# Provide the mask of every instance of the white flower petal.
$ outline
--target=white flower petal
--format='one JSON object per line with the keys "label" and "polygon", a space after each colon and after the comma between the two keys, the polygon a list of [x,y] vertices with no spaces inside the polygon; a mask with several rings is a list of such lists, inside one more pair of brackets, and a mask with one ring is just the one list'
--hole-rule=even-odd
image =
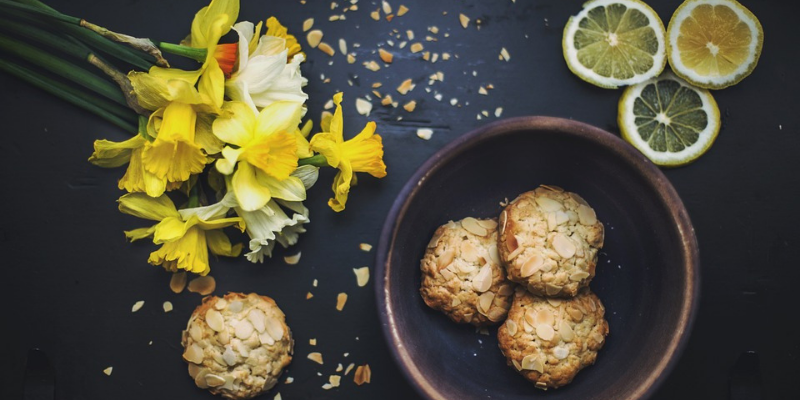
{"label": "white flower petal", "polygon": [[249,42],[251,41],[254,34],[254,24],[248,21],[243,21],[233,25],[232,29],[236,31],[238,35],[238,70],[242,70],[245,69],[248,63],[249,55]]}
{"label": "white flower petal", "polygon": [[311,165],[304,165],[299,167],[290,175],[299,178],[302,182],[306,190],[310,189],[316,182],[318,178],[319,174],[319,168]]}
{"label": "white flower petal", "polygon": [[294,176],[290,176],[286,179],[280,181],[259,171],[257,174],[259,184],[267,188],[273,198],[281,199],[291,201],[302,201],[306,199],[306,193],[304,184],[302,180]]}
{"label": "white flower petal", "polygon": [[[267,56],[276,55],[285,51],[286,47],[285,39],[273,36],[263,35],[260,39],[258,44],[256,48],[252,54],[253,56],[260,55],[265,55]],[[284,59],[288,58],[284,55]]]}

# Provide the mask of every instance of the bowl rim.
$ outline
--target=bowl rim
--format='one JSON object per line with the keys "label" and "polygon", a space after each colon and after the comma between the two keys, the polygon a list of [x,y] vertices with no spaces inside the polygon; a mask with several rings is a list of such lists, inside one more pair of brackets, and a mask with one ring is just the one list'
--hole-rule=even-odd
{"label": "bowl rim", "polygon": [[676,335],[672,337],[667,348],[654,368],[628,398],[619,400],[647,399],[653,395],[675,366],[688,341],[696,317],[700,293],[700,262],[698,245],[694,229],[685,206],[672,185],[662,171],[641,153],[619,137],[597,127],[570,119],[542,116],[525,116],[500,120],[477,128],[453,140],[426,160],[409,179],[398,194],[384,222],[376,253],[375,274],[376,278],[375,291],[382,331],[394,360],[410,383],[423,397],[433,400],[447,400],[447,396],[436,389],[415,365],[398,332],[393,310],[389,301],[391,290],[389,279],[389,263],[399,220],[405,214],[410,199],[429,176],[462,152],[483,141],[522,130],[554,131],[571,136],[589,140],[609,149],[637,170],[642,177],[653,187],[664,200],[677,227],[681,239],[683,256],[686,262],[683,266],[687,277],[686,283],[688,287],[682,300]]}

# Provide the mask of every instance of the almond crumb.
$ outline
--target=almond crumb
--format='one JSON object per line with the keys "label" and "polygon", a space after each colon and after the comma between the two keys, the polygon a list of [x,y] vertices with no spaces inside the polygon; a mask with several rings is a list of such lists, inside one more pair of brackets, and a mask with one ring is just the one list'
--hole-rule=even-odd
{"label": "almond crumb", "polygon": [[419,128],[416,133],[418,137],[424,140],[428,140],[432,137],[433,131],[432,129],[426,128]]}
{"label": "almond crumb", "polygon": [[360,243],[359,246],[360,250],[367,252],[371,251],[372,247],[373,246],[367,243]]}
{"label": "almond crumb", "polygon": [[301,256],[301,252],[299,252],[295,255],[289,256],[285,256],[284,259],[285,263],[289,265],[296,265],[299,261]]}
{"label": "almond crumb", "polygon": [[379,9],[370,13],[370,16],[373,20],[378,21],[380,20],[380,13]]}
{"label": "almond crumb", "polygon": [[413,112],[415,109],[416,105],[416,101],[412,100],[408,102],[402,107],[408,112]]}
{"label": "almond crumb", "polygon": [[342,311],[344,307],[348,297],[346,293],[339,293],[337,297],[337,301],[336,308],[338,311]]}
{"label": "almond crumb", "polygon": [[397,13],[396,15],[399,17],[405,15],[409,10],[406,6],[402,5],[401,4],[398,8]]}
{"label": "almond crumb", "polygon": [[334,49],[328,44],[324,42],[320,42],[317,47],[320,50],[326,54],[332,57],[335,53]]}
{"label": "almond crumb", "polygon": [[311,352],[313,353],[309,353],[307,357],[311,360],[318,363],[318,364],[323,365],[323,358],[321,354],[322,353],[316,352]]}
{"label": "almond crumb", "polygon": [[315,48],[319,45],[321,41],[323,36],[323,32],[320,30],[311,30],[307,35],[307,41],[310,47]]}
{"label": "almond crumb", "polygon": [[307,18],[303,23],[303,31],[305,32],[309,30],[313,27],[314,21],[314,19],[312,18]]}
{"label": "almond crumb", "polygon": [[367,267],[363,267],[361,268],[353,269],[354,273],[356,276],[357,280],[357,284],[359,287],[363,287],[368,283],[369,279],[369,268]]}
{"label": "almond crumb", "polygon": [[365,365],[357,367],[354,376],[354,381],[356,385],[362,385],[365,383],[370,383],[371,377],[371,371],[369,365],[365,363]]}
{"label": "almond crumb", "polygon": [[381,48],[379,50],[379,55],[380,57],[385,63],[390,64],[393,62],[393,54]]}
{"label": "almond crumb", "polygon": [[110,366],[103,370],[103,373],[109,376],[112,374],[113,369],[114,368]]}
{"label": "almond crumb", "polygon": [[423,50],[424,48],[422,44],[418,42],[411,44],[410,49],[411,52],[413,53],[417,53]]}
{"label": "almond crumb", "polygon": [[397,91],[403,95],[407,94],[409,91],[413,90],[415,85],[413,83],[411,79],[410,78],[403,81],[399,87],[398,85]]}
{"label": "almond crumb", "polygon": [[465,30],[467,28],[470,20],[470,18],[463,14],[459,14],[459,19],[462,26]]}

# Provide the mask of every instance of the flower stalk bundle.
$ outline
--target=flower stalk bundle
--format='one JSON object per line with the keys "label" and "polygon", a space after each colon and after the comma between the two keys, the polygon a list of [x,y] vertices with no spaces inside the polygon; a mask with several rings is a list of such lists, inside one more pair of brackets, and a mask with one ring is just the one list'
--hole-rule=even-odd
{"label": "flower stalk bundle", "polygon": [[[351,186],[355,185],[357,171],[379,178],[386,176],[382,142],[373,121],[350,140],[345,140],[340,93],[334,95],[335,113],[320,120],[320,130],[312,136],[312,121],[305,120],[307,94],[302,91],[307,82],[299,70],[305,56],[296,38],[274,17],[258,23],[238,22],[239,0],[213,0],[195,14],[188,37],[180,45],[124,35],[79,18],[65,15],[37,0],[0,0],[0,69],[108,121],[134,135],[125,141],[96,140],[89,162],[105,168],[127,167],[117,186],[127,192],[118,200],[120,211],[155,223],[125,232],[130,241],[147,239],[160,246],[147,261],[172,272],[189,271],[203,276],[210,272],[209,252],[219,256],[238,257],[243,251],[243,244],[234,244],[222,229],[232,227],[249,235],[245,258],[254,263],[271,256],[276,242],[285,247],[295,244],[309,221],[309,210],[305,207],[306,193],[317,181],[319,167],[337,168],[330,208],[338,212],[344,210]],[[192,71],[170,67],[164,53],[195,60],[201,65]],[[220,43],[221,38],[233,30],[239,38],[235,43]],[[124,74],[117,65],[131,68]]]}

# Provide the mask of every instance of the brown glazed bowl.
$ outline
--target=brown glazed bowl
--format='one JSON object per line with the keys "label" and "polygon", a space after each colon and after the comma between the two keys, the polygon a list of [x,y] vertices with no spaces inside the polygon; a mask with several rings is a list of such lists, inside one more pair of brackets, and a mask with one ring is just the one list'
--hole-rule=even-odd
{"label": "brown glazed bowl", "polygon": [[[608,132],[579,122],[551,117],[524,117],[495,122],[458,138],[422,165],[401,191],[385,222],[377,253],[376,292],[382,326],[395,360],[413,386],[428,399],[598,399],[621,400],[649,398],[671,370],[687,340],[697,308],[699,293],[699,257],[695,234],[688,215],[678,195],[661,171],[630,145]],[[424,304],[419,294],[420,278],[419,261],[435,229],[448,221],[467,217],[494,218],[502,211],[499,203],[543,184],[556,185],[579,194],[593,206],[607,233],[591,288],[605,304],[610,333],[595,365],[583,369],[569,386],[544,391],[535,388],[506,363],[497,345],[496,328],[490,328],[489,336],[478,334],[472,326],[456,324]]]}

